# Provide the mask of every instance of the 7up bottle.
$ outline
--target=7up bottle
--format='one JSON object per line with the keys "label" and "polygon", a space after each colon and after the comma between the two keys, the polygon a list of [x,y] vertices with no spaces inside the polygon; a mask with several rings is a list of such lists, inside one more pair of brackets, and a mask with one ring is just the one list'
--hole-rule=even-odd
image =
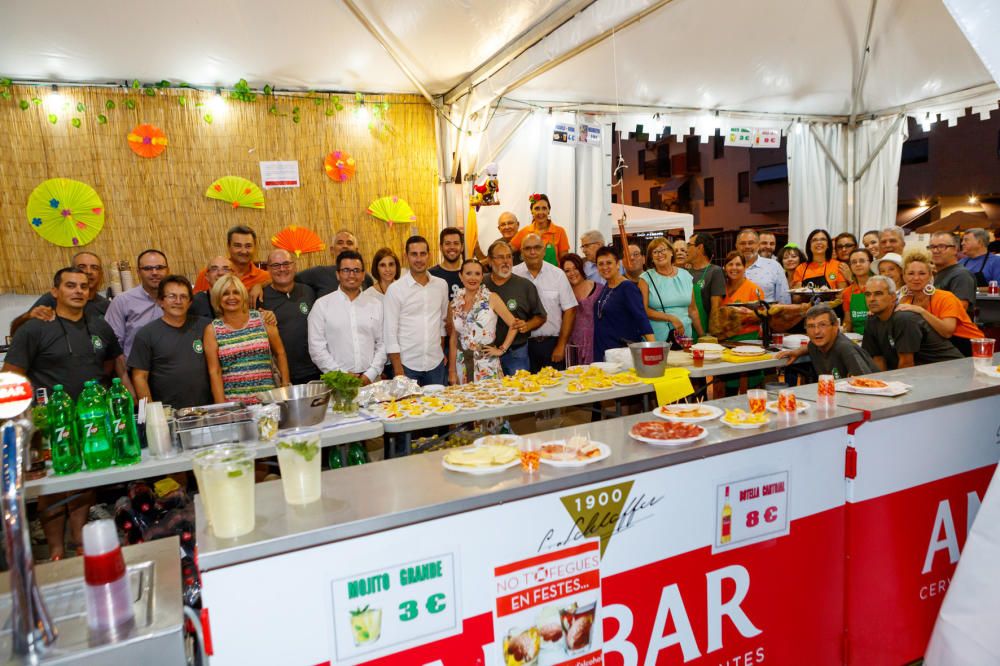
{"label": "7up bottle", "polygon": [[109,468],[114,463],[114,452],[109,431],[109,422],[106,402],[98,391],[96,380],[89,380],[77,400],[76,415],[84,463],[87,470],[95,470]]}
{"label": "7up bottle", "polygon": [[74,404],[62,385],[55,385],[47,406],[47,422],[53,471],[57,475],[69,474],[80,471],[82,466],[82,461],[75,423]]}
{"label": "7up bottle", "polygon": [[130,465],[140,462],[141,454],[133,408],[134,404],[131,396],[119,378],[114,378],[109,394],[109,405],[112,424],[112,431],[111,435],[114,448],[115,464],[120,465]]}

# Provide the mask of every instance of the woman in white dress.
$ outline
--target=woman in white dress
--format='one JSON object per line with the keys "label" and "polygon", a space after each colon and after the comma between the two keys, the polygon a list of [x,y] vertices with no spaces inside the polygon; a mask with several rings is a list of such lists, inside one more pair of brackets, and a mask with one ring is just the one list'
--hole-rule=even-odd
{"label": "woman in white dress", "polygon": [[[500,358],[509,348],[518,332],[513,325],[515,318],[499,296],[483,285],[483,268],[476,259],[467,259],[462,264],[460,276],[464,288],[457,291],[450,304],[448,315],[453,325],[449,341],[449,381],[452,385],[502,377]],[[494,346],[498,316],[508,325],[508,335],[501,345]]]}

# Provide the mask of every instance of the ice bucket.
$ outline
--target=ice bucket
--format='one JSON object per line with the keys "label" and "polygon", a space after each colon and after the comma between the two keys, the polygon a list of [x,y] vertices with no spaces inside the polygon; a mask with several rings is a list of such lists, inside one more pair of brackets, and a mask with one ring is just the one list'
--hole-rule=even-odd
{"label": "ice bucket", "polygon": [[634,367],[638,376],[646,378],[654,378],[663,376],[667,364],[668,344],[663,341],[647,342],[629,343],[629,345]]}

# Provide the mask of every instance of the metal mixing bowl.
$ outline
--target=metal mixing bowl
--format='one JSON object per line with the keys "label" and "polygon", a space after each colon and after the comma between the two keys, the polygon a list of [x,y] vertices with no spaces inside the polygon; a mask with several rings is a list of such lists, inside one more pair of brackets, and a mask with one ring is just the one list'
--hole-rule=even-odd
{"label": "metal mixing bowl", "polygon": [[312,382],[307,384],[287,386],[260,393],[261,402],[265,404],[277,404],[281,411],[279,421],[279,428],[286,428],[312,426],[322,422],[325,417],[331,394],[330,389],[324,384],[320,382]]}

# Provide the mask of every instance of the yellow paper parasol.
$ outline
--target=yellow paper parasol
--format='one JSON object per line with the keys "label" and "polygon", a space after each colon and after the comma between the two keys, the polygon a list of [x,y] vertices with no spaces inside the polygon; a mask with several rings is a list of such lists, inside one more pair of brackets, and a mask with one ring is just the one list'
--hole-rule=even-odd
{"label": "yellow paper parasol", "polygon": [[231,204],[233,208],[241,207],[263,209],[265,205],[263,191],[254,183],[244,178],[233,176],[225,176],[218,179],[210,186],[206,192],[207,197],[224,201]]}
{"label": "yellow paper parasol", "polygon": [[88,244],[100,233],[104,225],[104,205],[97,193],[88,185],[79,181],[62,178],[53,178],[45,181],[38,185],[29,197],[26,208],[27,219],[34,230],[44,239],[56,245],[64,247],[76,247]]}
{"label": "yellow paper parasol", "polygon": [[397,196],[388,196],[377,199],[370,204],[367,211],[372,216],[387,222],[391,228],[394,223],[399,222],[413,222],[417,220],[414,212],[407,202]]}

